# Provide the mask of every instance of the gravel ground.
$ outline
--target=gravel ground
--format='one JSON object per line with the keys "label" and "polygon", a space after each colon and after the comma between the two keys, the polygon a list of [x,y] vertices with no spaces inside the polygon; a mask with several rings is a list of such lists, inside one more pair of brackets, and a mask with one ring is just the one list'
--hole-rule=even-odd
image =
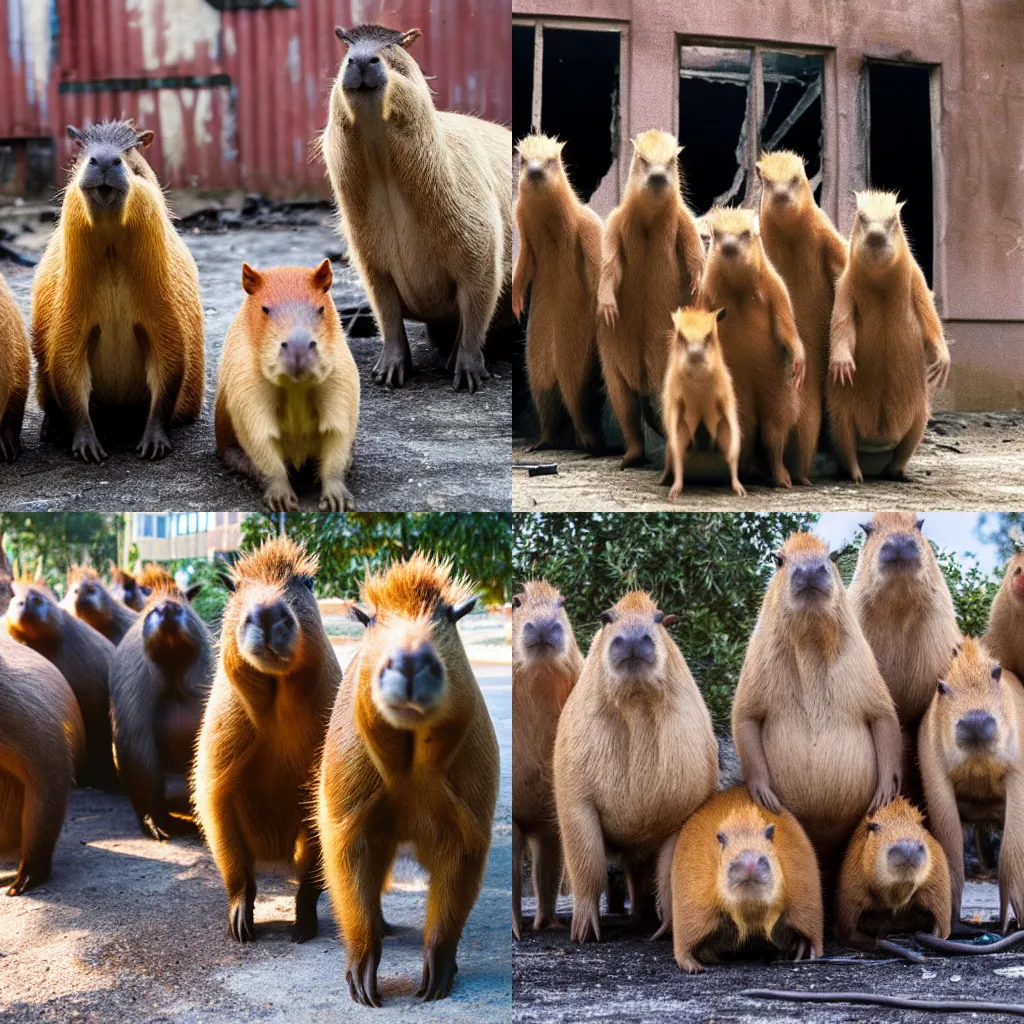
{"label": "gravel ground", "polygon": [[227,937],[225,896],[211,855],[197,838],[159,843],[141,836],[126,796],[87,790],[74,791],[49,882],[21,898],[0,897],[0,1021],[23,1023],[84,1021],[96,1024],[233,1024],[243,1021],[306,1024],[319,1022],[470,1021],[474,1024],[507,1024],[511,1018],[511,956],[508,911],[511,895],[511,678],[508,666],[474,666],[496,727],[502,758],[501,789],[485,886],[471,915],[459,949],[459,973],[450,999],[425,1005],[414,997],[422,969],[422,925],[425,911],[426,877],[411,860],[397,864],[392,889],[384,898],[384,912],[397,934],[385,940],[379,978],[384,1010],[370,1010],[351,1002],[344,978],[344,957],[326,896],[319,903],[320,937],[298,947],[288,940],[296,886],[286,878],[259,873],[255,915],[258,941],[242,947]]}
{"label": "gravel ground", "polygon": [[515,442],[512,463],[557,463],[558,475],[529,477],[524,470],[513,471],[513,509],[524,511],[619,511],[636,510],[817,511],[895,508],[954,509],[964,510],[1020,507],[1024,501],[1024,410],[998,413],[935,413],[922,443],[910,463],[907,483],[869,478],[862,486],[836,477],[834,464],[819,455],[820,480],[814,487],[778,490],[758,484],[748,485],[746,499],[734,496],[728,486],[723,463],[704,454],[687,461],[685,491],[678,503],[667,503],[667,487],[659,487],[661,456],[642,469],[619,470],[620,456],[592,458],[579,451],[526,452],[525,442]]}
{"label": "gravel ground", "polygon": [[[885,1021],[889,1024],[929,1024],[936,1020],[982,1024],[1013,1019],[1004,1015],[955,1013],[939,1014],[837,1004],[829,1006],[752,1000],[740,994],[745,988],[873,992],[916,998],[1021,1003],[1021,978],[1024,974],[1024,949],[979,957],[933,957],[923,965],[876,960],[854,965],[734,963],[710,966],[704,974],[689,977],[676,967],[670,940],[653,944],[628,929],[625,918],[605,918],[602,924],[603,943],[581,947],[569,943],[567,929],[535,935],[527,931],[513,953],[513,1019],[516,1024],[569,1024],[603,1022],[610,1024],[790,1024],[839,1024],[845,1022]],[[992,882],[968,882],[964,898],[964,913],[987,921],[998,915],[998,891]],[[563,898],[558,907],[564,925],[571,916],[571,898]],[[826,943],[826,955],[846,955],[844,950]],[[533,916],[532,901],[524,900],[524,920]]]}
{"label": "gravel ground", "polygon": [[[133,452],[142,428],[106,447],[112,458],[100,466],[86,466],[39,440],[41,413],[30,398],[22,438],[22,457],[13,467],[0,465],[4,507],[10,510],[151,510],[161,508],[189,510],[257,510],[263,505],[257,485],[226,470],[216,457],[213,432],[213,404],[219,356],[228,325],[241,304],[240,268],[243,258],[257,267],[294,263],[311,266],[343,246],[325,211],[301,216],[301,224],[209,232],[185,231],[185,238],[197,262],[206,317],[207,393],[203,414],[195,424],[172,431],[173,454],[159,464],[143,463]],[[407,323],[416,375],[403,389],[388,391],[371,383],[370,372],[380,352],[378,336],[350,337],[350,346],[359,368],[362,391],[360,425],[349,486],[360,510],[502,510],[511,504],[508,465],[511,430],[511,365],[492,356],[488,361],[491,378],[478,394],[454,393],[444,364],[426,338],[423,324]],[[339,308],[365,305],[366,300],[354,269],[335,262],[334,298]],[[27,318],[29,309],[33,268],[0,263]],[[298,490],[303,509],[317,509],[318,491],[313,480]]]}

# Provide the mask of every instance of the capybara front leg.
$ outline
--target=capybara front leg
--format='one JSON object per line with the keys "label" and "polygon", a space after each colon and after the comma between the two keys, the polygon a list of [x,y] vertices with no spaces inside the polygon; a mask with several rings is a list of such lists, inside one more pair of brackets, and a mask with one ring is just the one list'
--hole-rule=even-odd
{"label": "capybara front leg", "polygon": [[926,407],[921,409],[906,435],[900,440],[893,452],[891,460],[885,471],[887,477],[898,480],[905,479],[905,470],[908,463],[923,437],[927,424],[928,415]]}
{"label": "capybara front leg", "polygon": [[539,931],[557,924],[556,909],[557,896],[562,874],[562,861],[561,844],[557,832],[537,836],[531,844],[533,856],[533,882],[537,900],[537,909],[533,925],[534,931]]}
{"label": "capybara front leg", "polygon": [[642,413],[639,395],[632,389],[618,370],[610,364],[606,364],[605,373],[606,385],[615,415],[626,442],[626,450],[621,463],[622,469],[643,465],[645,445],[642,424]]}
{"label": "capybara front leg", "polygon": [[303,943],[315,937],[318,933],[317,903],[323,888],[320,869],[321,852],[319,841],[315,833],[304,828],[300,831],[297,841],[295,855],[295,864],[299,883],[296,898],[296,916],[291,938],[293,942]]}
{"label": "capybara front leg", "polygon": [[374,382],[389,387],[401,387],[412,372],[412,357],[404,325],[401,299],[396,285],[391,276],[368,264],[364,269],[364,279],[369,297],[374,310],[383,342],[380,356],[371,373]]}
{"label": "capybara front leg", "polygon": [[151,397],[150,410],[142,438],[136,448],[137,453],[144,459],[155,461],[163,458],[173,450],[168,436],[184,377],[184,363],[180,340],[169,333],[162,341],[167,353],[162,355],[141,324],[134,327],[135,338],[146,364],[147,380]]}

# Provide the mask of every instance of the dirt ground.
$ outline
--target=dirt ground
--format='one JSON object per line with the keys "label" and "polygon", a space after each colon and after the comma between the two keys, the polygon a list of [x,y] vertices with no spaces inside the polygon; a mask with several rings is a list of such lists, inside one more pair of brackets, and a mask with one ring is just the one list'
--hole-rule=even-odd
{"label": "dirt ground", "polygon": [[[784,1024],[834,1024],[881,1021],[891,1024],[930,1024],[934,1021],[986,1023],[1013,1019],[993,1014],[935,1014],[839,1004],[827,1005],[756,1000],[740,995],[746,989],[874,992],[920,999],[957,999],[1021,1004],[1024,946],[1004,953],[973,957],[931,957],[921,965],[877,959],[852,964],[804,963],[735,963],[710,966],[704,974],[689,977],[676,967],[670,941],[651,943],[627,928],[625,918],[609,918],[602,926],[603,943],[582,947],[569,943],[567,929],[535,935],[526,931],[513,953],[513,1021],[517,1024],[570,1024],[604,1022],[611,1024]],[[986,921],[997,917],[998,893],[993,883],[968,882],[964,898],[964,913]],[[559,901],[559,913],[564,925],[571,916],[571,897]],[[826,956],[851,954],[826,942]],[[532,917],[533,901],[524,901],[524,916]]]}
{"label": "dirt ground", "polygon": [[426,877],[411,860],[396,865],[392,890],[384,896],[384,914],[397,933],[385,940],[379,978],[384,1009],[366,1009],[351,1002],[344,978],[344,956],[326,895],[319,903],[320,936],[298,947],[288,940],[296,886],[286,878],[259,873],[255,916],[258,941],[242,947],[227,936],[225,895],[211,855],[198,838],[158,843],[141,835],[126,796],[87,789],[74,791],[49,881],[23,897],[0,896],[0,1021],[21,1024],[80,1021],[98,1024],[233,1024],[243,1021],[304,1024],[320,1022],[465,1021],[475,1024],[507,1024],[511,1018],[511,940],[508,923],[511,870],[511,678],[509,665],[474,665],[498,734],[502,765],[501,786],[487,875],[459,947],[459,973],[450,999],[424,1005],[413,996],[421,976]]}
{"label": "dirt ground", "polygon": [[[704,455],[704,481],[710,476],[714,483],[702,482],[698,466],[687,466],[687,481],[680,501],[671,505],[667,500],[667,488],[659,486],[661,456],[643,469],[619,470],[619,456],[592,458],[579,451],[527,452],[523,441],[513,447],[513,509],[523,511],[623,511],[627,510],[744,511],[818,511],[897,508],[978,510],[1020,507],[1024,501],[1024,411],[993,413],[936,413],[908,469],[908,481],[899,483],[870,477],[861,486],[835,476],[835,466],[819,455],[818,466],[834,475],[821,477],[813,487],[778,490],[755,483],[747,486],[747,498],[735,497],[725,481],[717,483],[718,470]],[[516,464],[557,463],[557,475],[529,477],[524,469],[515,469]]]}
{"label": "dirt ground", "polygon": [[[230,210],[197,227],[184,226],[183,234],[198,264],[206,325],[207,392],[203,414],[195,424],[172,431],[173,453],[161,463],[143,463],[133,451],[142,430],[106,445],[111,457],[100,466],[84,465],[39,439],[41,413],[31,398],[23,430],[21,458],[12,466],[0,465],[0,491],[7,510],[150,510],[161,508],[188,510],[257,510],[262,507],[261,492],[253,483],[228,471],[216,458],[213,430],[213,405],[219,356],[228,325],[241,304],[240,267],[243,259],[258,267],[292,263],[313,266],[329,253],[341,254],[343,247],[328,209],[313,209],[276,216],[261,224]],[[511,433],[511,365],[491,357],[488,362],[491,377],[477,394],[454,393],[444,364],[426,338],[423,324],[407,323],[416,375],[403,389],[388,391],[372,383],[369,375],[381,348],[371,318],[361,317],[349,342],[359,368],[362,393],[360,423],[349,486],[360,510],[508,510],[510,503],[508,464]],[[365,307],[366,299],[354,268],[335,261],[333,296],[339,309]],[[34,269],[0,261],[0,270],[7,278],[27,318]],[[319,493],[312,479],[298,490],[302,509],[316,510]],[[44,230],[17,236],[22,249],[38,251]]]}

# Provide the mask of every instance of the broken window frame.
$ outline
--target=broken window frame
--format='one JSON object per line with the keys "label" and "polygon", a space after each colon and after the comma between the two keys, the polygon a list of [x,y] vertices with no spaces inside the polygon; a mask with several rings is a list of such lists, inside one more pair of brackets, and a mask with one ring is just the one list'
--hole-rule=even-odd
{"label": "broken window frame", "polygon": [[[822,121],[821,186],[820,206],[837,225],[838,206],[837,185],[838,140],[837,127],[839,123],[836,96],[837,75],[835,50],[823,47],[811,47],[768,41],[677,34],[675,42],[675,82],[684,76],[683,48],[689,46],[751,51],[750,80],[753,88],[748,88],[746,124],[755,123],[761,127],[765,119],[763,59],[765,52],[818,57],[822,59],[821,94]],[[740,165],[746,174],[746,188],[739,205],[750,208],[757,208],[761,196],[756,171],[756,163],[760,156],[759,133],[746,132],[744,162]],[[677,101],[673,105],[674,132],[679,133],[679,107]]]}
{"label": "broken window frame", "polygon": [[929,94],[932,176],[932,289],[937,312],[941,318],[947,318],[946,299],[946,271],[945,248],[946,217],[943,199],[946,193],[946,171],[943,153],[942,82],[942,64],[923,61],[893,60],[888,57],[876,57],[866,53],[863,60],[859,86],[859,112],[861,125],[859,154],[861,159],[862,179],[859,187],[865,188],[871,179],[870,170],[870,64],[911,65],[927,69],[929,77]]}
{"label": "broken window frame", "polygon": [[[612,165],[616,175],[616,195],[621,196],[628,174],[631,157],[630,135],[626,128],[629,122],[630,62],[630,26],[628,22],[602,21],[588,19],[530,16],[516,16],[512,18],[512,25],[534,27],[534,49],[531,132],[540,132],[542,101],[543,55],[543,28],[589,31],[603,31],[616,33],[620,36],[618,109],[619,137],[618,155]],[[518,164],[514,164],[515,181],[518,177]]]}

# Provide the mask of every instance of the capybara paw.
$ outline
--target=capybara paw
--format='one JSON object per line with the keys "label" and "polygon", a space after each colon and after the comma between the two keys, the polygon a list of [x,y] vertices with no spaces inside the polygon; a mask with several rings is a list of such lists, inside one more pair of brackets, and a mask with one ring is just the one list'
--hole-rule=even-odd
{"label": "capybara paw", "polygon": [[378,1008],[382,1006],[377,984],[377,973],[380,957],[379,943],[375,948],[368,951],[358,958],[350,955],[346,971],[346,978],[352,1000],[365,1006]]}
{"label": "capybara paw", "polygon": [[163,425],[156,422],[151,422],[147,424],[142,438],[136,448],[136,452],[144,459],[155,461],[162,459],[171,452],[172,446]]}
{"label": "capybara paw", "polygon": [[906,482],[910,479],[907,475],[904,467],[895,467],[889,464],[884,471],[884,478],[895,481]]}
{"label": "capybara paw", "polygon": [[253,911],[253,904],[244,896],[234,898],[229,908],[229,932],[232,938],[240,942],[251,942],[255,937]]}
{"label": "capybara paw", "polygon": [[792,481],[789,472],[783,468],[775,474],[773,482],[774,486],[786,489],[791,489],[792,485]]}
{"label": "capybara paw", "polygon": [[598,907],[596,902],[588,905],[577,903],[574,909],[570,930],[570,941],[577,942],[583,944],[591,940],[600,942],[600,930],[598,914]]}
{"label": "capybara paw", "polygon": [[456,353],[454,366],[453,389],[458,392],[464,385],[470,394],[475,393],[490,376],[486,368],[482,351],[478,349],[473,349],[460,345]]}
{"label": "capybara paw", "polygon": [[760,780],[753,780],[748,783],[748,787],[751,797],[766,810],[774,814],[779,813],[781,809],[781,803],[768,783]]}
{"label": "capybara paw", "polygon": [[324,483],[319,504],[320,510],[336,512],[347,511],[354,511],[356,506],[352,495],[341,480],[333,480]]}
{"label": "capybara paw", "polygon": [[7,890],[7,896],[13,896],[20,895],[42,884],[50,876],[51,864],[47,863],[25,863],[21,864],[13,881]]}
{"label": "capybara paw", "polygon": [[541,438],[524,449],[529,453],[553,449],[554,445],[548,440]]}
{"label": "capybara paw", "polygon": [[456,943],[436,943],[426,948],[424,955],[424,965],[421,985],[416,994],[425,1002],[443,999],[449,996],[458,970],[456,959]]}
{"label": "capybara paw", "polygon": [[809,940],[805,937],[801,937],[797,945],[793,958],[794,962],[814,958],[812,948]]}
{"label": "capybara paw", "polygon": [[374,383],[383,385],[388,388],[404,386],[407,377],[411,376],[412,372],[411,353],[399,346],[385,346],[371,372],[371,376]]}
{"label": "capybara paw", "polygon": [[675,483],[670,489],[668,493],[668,500],[671,502],[677,501],[681,497],[683,490],[682,483]]}
{"label": "capybara paw", "polygon": [[829,368],[830,376],[834,384],[845,385],[853,385],[856,367],[852,357],[833,356],[830,361]]}
{"label": "capybara paw", "polygon": [[686,953],[677,959],[678,966],[687,973],[692,975],[706,972],[706,968],[694,958],[692,954]]}
{"label": "capybara paw", "polygon": [[287,480],[283,481],[272,481],[267,487],[264,494],[264,502],[270,511],[298,511],[299,504],[297,496]]}
{"label": "capybara paw", "polygon": [[620,465],[620,469],[625,469],[643,466],[646,460],[644,450],[642,449],[629,449],[624,455]]}
{"label": "capybara paw", "polygon": [[812,482],[808,476],[798,473],[793,481],[798,486],[812,486]]}
{"label": "capybara paw", "polygon": [[81,459],[85,462],[94,462],[99,463],[107,458],[107,454],[100,443],[93,427],[90,424],[75,430],[72,442],[71,449],[74,456]]}
{"label": "capybara paw", "polygon": [[11,462],[15,461],[20,454],[20,438],[18,432],[12,429],[5,429],[0,432],[0,461]]}
{"label": "capybara paw", "polygon": [[159,816],[159,820],[155,819],[152,815],[146,814],[139,820],[144,834],[160,841],[165,841],[169,838],[170,834],[167,821],[163,818]]}
{"label": "capybara paw", "polygon": [[291,932],[291,941],[299,945],[317,937],[318,933],[318,919],[314,908],[313,914],[305,914],[297,916]]}
{"label": "capybara paw", "polygon": [[521,940],[521,929],[522,925],[521,920],[518,915],[513,915],[512,922],[512,932],[514,940]]}
{"label": "capybara paw", "polygon": [[745,489],[742,484],[737,481],[737,482],[732,485],[733,492],[740,497],[746,497],[747,493]]}

